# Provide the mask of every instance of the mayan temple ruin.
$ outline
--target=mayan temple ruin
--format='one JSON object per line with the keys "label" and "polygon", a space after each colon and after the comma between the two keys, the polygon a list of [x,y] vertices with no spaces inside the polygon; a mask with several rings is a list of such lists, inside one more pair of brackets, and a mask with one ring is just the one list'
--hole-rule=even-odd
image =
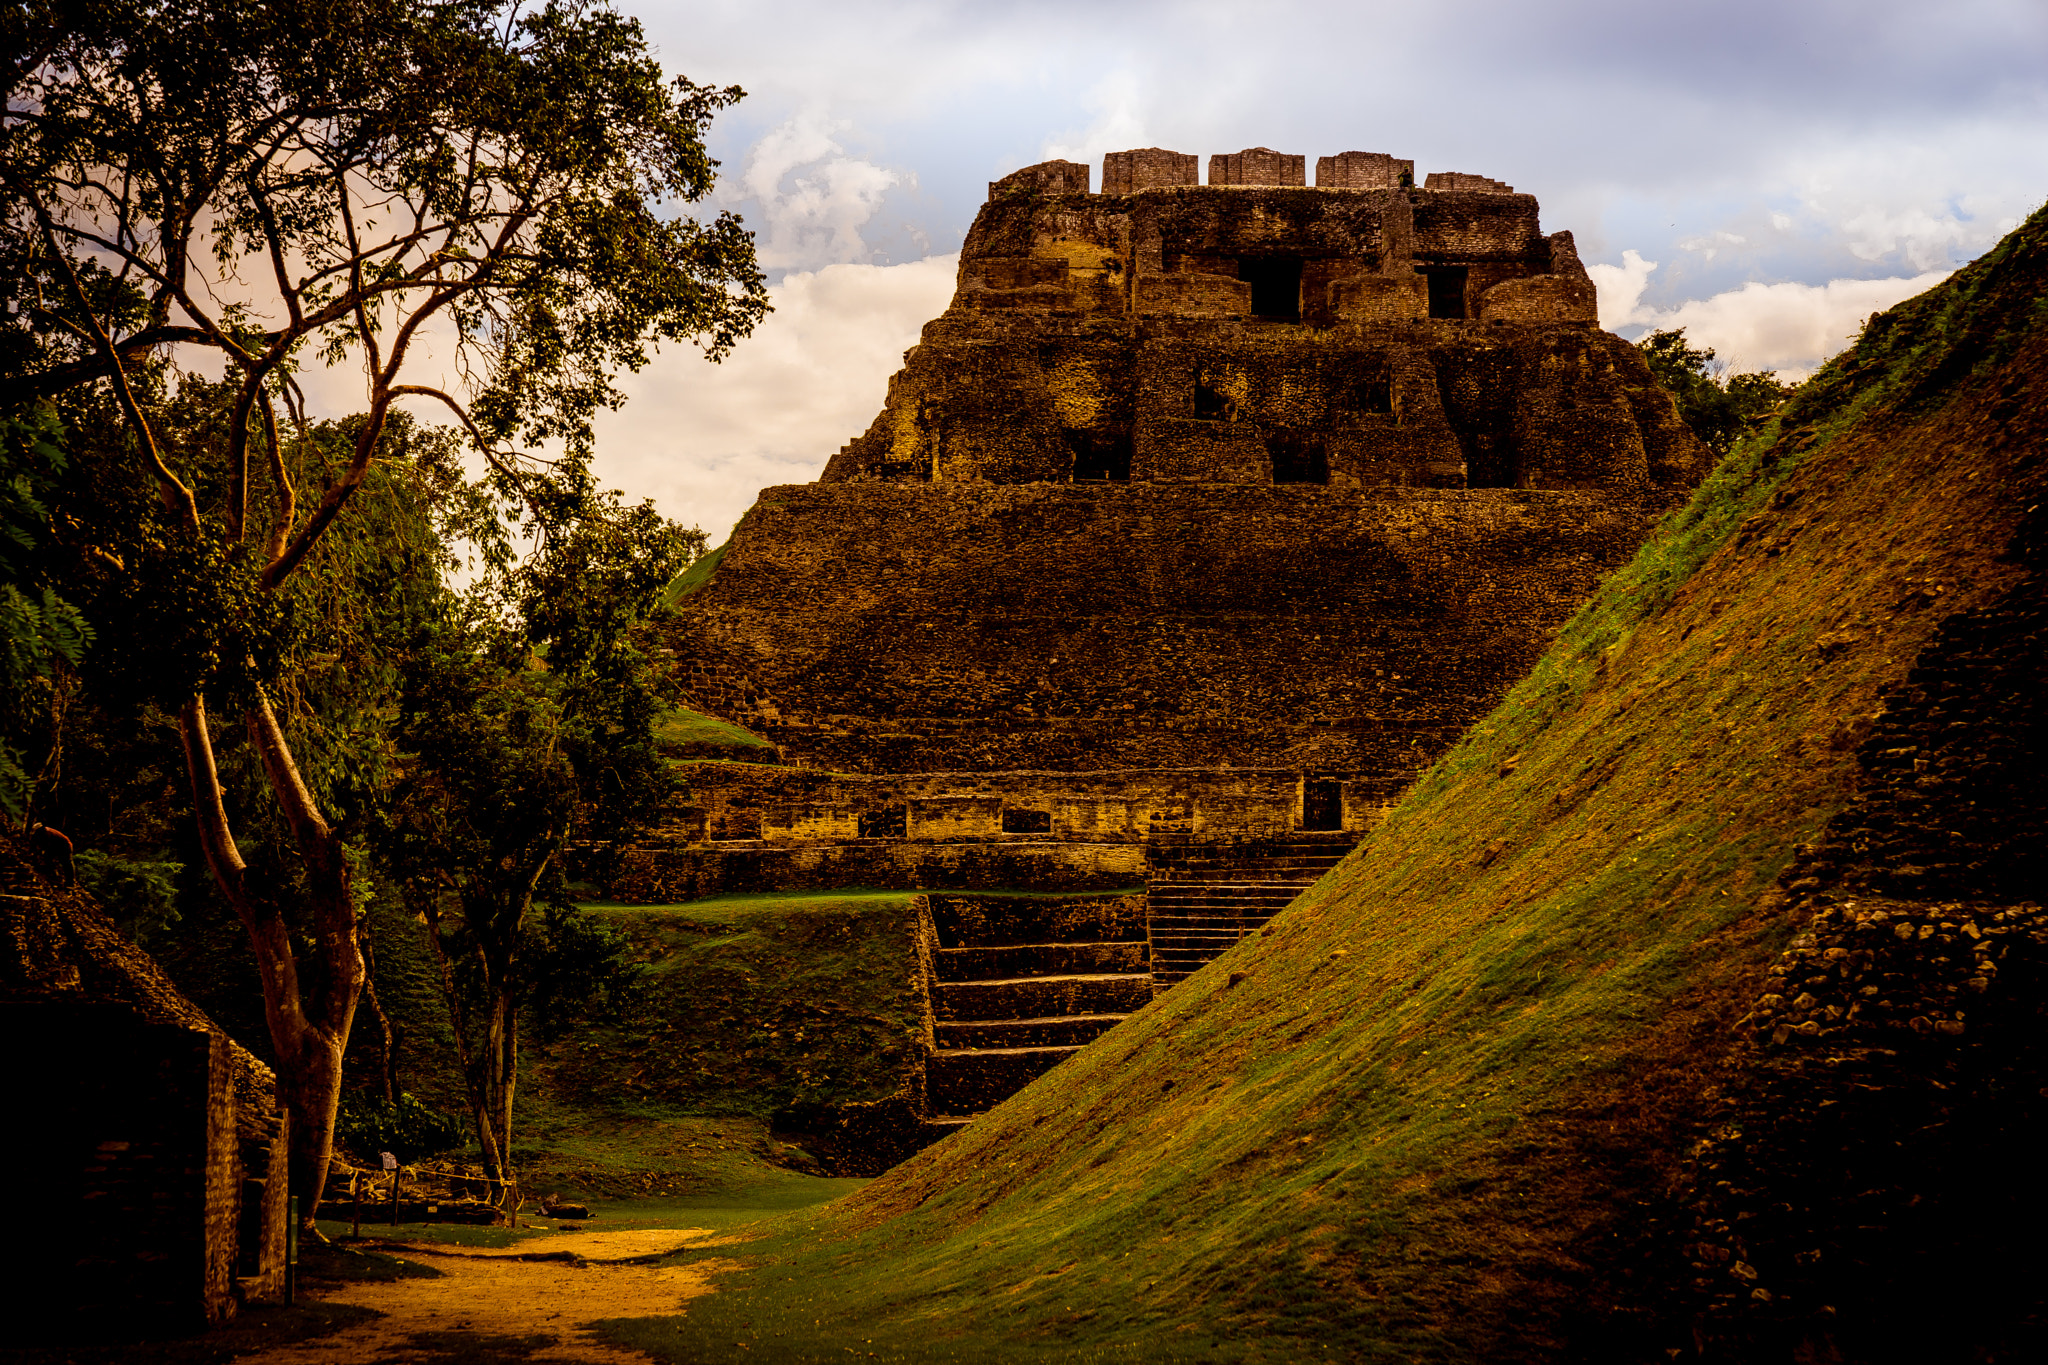
{"label": "mayan temple ruin", "polygon": [[996,181],[963,246],[956,293],[890,382],[882,412],[810,485],[768,488],[678,606],[671,641],[685,703],[773,742],[779,763],[700,763],[661,837],[628,851],[610,880],[614,896],[652,903],[728,891],[861,886],[924,890],[931,908],[933,1035],[924,1100],[938,1132],[1006,1095],[1259,926],[1348,851],[1408,782],[1532,665],[1552,632],[1704,472],[1707,458],[1632,345],[1597,327],[1594,290],[1568,232],[1543,233],[1536,198],[1479,175],[1432,173],[1418,186],[1411,162],[1358,151],[1307,159],[1259,148],[1211,157],[1203,186],[1196,156],[1152,148],[1108,155],[1095,192],[1089,165],[1051,160]]}

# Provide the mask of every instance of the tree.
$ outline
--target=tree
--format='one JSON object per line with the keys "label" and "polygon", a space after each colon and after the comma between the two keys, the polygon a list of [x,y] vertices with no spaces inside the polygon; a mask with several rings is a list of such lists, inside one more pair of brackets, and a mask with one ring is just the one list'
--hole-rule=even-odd
{"label": "tree", "polygon": [[27,746],[38,738],[54,746],[57,726],[45,722],[49,712],[61,708],[64,698],[63,674],[79,663],[94,633],[76,607],[57,591],[47,567],[37,562],[37,551],[50,536],[48,499],[55,482],[67,469],[60,424],[48,406],[37,404],[15,417],[0,420],[0,812],[19,818],[27,817],[33,780],[24,766]]}
{"label": "tree", "polygon": [[1781,383],[1771,372],[1729,374],[1712,349],[1698,349],[1688,345],[1683,328],[1653,332],[1636,343],[1661,385],[1674,395],[1682,418],[1717,457],[1724,454],[1749,425],[1767,415],[1798,386]]}
{"label": "tree", "polygon": [[485,1172],[516,1200],[510,1154],[522,1011],[534,1013],[545,1029],[589,999],[615,990],[627,971],[624,939],[578,912],[565,896],[560,858],[579,822],[586,837],[615,838],[659,809],[670,784],[652,739],[660,702],[634,636],[670,581],[705,548],[703,534],[666,521],[648,504],[626,509],[612,495],[592,505],[576,492],[540,508],[538,552],[505,573],[485,577],[417,642],[410,659],[398,734],[406,771],[394,799],[384,857],[403,880],[440,970]]}
{"label": "tree", "polygon": [[[764,314],[766,297],[749,236],[734,217],[663,216],[662,201],[700,202],[715,176],[702,139],[711,116],[743,93],[663,80],[635,20],[569,0],[512,8],[490,0],[372,0],[340,7],[317,0],[32,0],[5,13],[8,99],[0,130],[0,286],[8,307],[0,348],[10,367],[0,399],[13,404],[87,384],[103,386],[124,420],[133,469],[157,502],[161,558],[216,615],[215,645],[177,710],[200,846],[215,883],[245,924],[260,969],[268,1027],[293,1128],[292,1182],[310,1219],[330,1154],[343,1051],[364,980],[349,860],[273,708],[266,645],[287,623],[276,601],[367,480],[396,402],[414,398],[446,406],[469,433],[504,495],[530,500],[574,496],[597,408],[619,401],[611,376],[644,363],[649,344],[693,339],[717,360]],[[298,943],[280,906],[250,893],[247,863],[224,804],[209,698],[239,714],[300,864],[306,931]],[[295,373],[313,361],[361,366],[365,398],[352,446],[311,485],[292,477],[285,447],[310,427]],[[225,367],[231,398],[222,422],[181,435],[164,422],[165,366],[196,349]],[[454,389],[413,381],[413,367],[437,329],[462,382]],[[507,445],[553,442],[564,452],[554,464],[516,457]]]}

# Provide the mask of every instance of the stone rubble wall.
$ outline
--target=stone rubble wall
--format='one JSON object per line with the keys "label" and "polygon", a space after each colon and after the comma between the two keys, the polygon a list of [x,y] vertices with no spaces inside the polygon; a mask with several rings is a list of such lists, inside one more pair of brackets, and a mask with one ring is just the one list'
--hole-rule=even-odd
{"label": "stone rubble wall", "polygon": [[845,773],[1050,772],[1232,767],[1330,773],[1395,789],[1518,678],[1605,571],[1623,561],[1676,495],[1651,488],[1629,500],[1593,491],[1490,491],[1198,485],[819,484],[769,489],[732,538],[717,574],[668,626],[686,702],[774,740],[792,765]]}
{"label": "stone rubble wall", "polygon": [[[1285,482],[1442,487],[1686,487],[1703,472],[1704,455],[1634,347],[1594,327],[1598,298],[1567,233],[1542,234],[1533,197],[1498,193],[1182,188],[1120,197],[1019,193],[985,205],[964,246],[956,299],[908,354],[873,425],[829,462],[824,482]],[[1294,288],[1299,318],[1263,317],[1276,289]],[[1026,169],[1066,184],[1075,162]],[[1454,298],[1458,317],[1431,317],[1437,295]],[[1257,282],[1279,260],[1282,285]]]}
{"label": "stone rubble wall", "polygon": [[[1947,1342],[1834,1340],[1835,1313],[1877,1321],[1922,1297],[1966,1296],[1992,1306],[2033,1301],[2044,1265],[2035,1229],[2048,1210],[2039,1152],[2048,1112],[2048,785],[2041,777],[2048,760],[2048,515],[2036,501],[2009,550],[2028,572],[1985,608],[1948,618],[1878,715],[1845,718],[1834,743],[1857,748],[1862,789],[1780,877],[1776,895],[1803,926],[1742,1021],[1712,1097],[1712,1126],[1688,1160],[1689,1234],[1684,1244],[1703,1360],[1754,1360],[1794,1342],[1817,1358],[1856,1358],[1879,1346],[1901,1358],[1932,1358]],[[1907,581],[1897,610],[1924,611],[1941,602],[1942,585]],[[1985,1201],[1997,1201],[2013,1234],[2009,1246],[1984,1244]]]}
{"label": "stone rubble wall", "polygon": [[[1197,839],[1249,838],[1274,827],[1291,827],[1302,817],[1303,775],[1289,769],[1133,769],[1105,772],[995,771],[859,774],[705,761],[686,766],[687,791],[672,801],[654,835],[672,845],[749,840],[789,844],[897,837],[917,842],[1143,843],[1165,827]],[[1323,779],[1343,783],[1342,828],[1361,833],[1373,825],[1392,788],[1368,777],[1323,773]]]}

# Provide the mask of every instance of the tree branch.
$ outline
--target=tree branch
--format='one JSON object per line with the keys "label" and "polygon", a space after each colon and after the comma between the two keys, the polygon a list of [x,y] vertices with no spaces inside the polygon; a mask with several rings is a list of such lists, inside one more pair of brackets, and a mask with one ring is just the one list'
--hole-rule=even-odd
{"label": "tree branch", "polygon": [[264,559],[267,564],[281,555],[288,540],[295,513],[295,491],[283,458],[273,404],[266,388],[261,392],[260,399],[264,413],[266,445],[274,500],[272,521],[264,545]]}

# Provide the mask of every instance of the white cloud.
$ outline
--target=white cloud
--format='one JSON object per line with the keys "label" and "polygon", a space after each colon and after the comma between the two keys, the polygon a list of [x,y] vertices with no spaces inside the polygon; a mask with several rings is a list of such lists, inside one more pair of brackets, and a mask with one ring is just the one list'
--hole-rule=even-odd
{"label": "white cloud", "polygon": [[[1118,70],[1098,81],[1081,101],[1083,108],[1093,116],[1087,126],[1049,137],[1040,145],[1043,159],[1064,159],[1097,164],[1106,153],[1148,145],[1147,123],[1143,107],[1142,82],[1130,70]],[[1091,174],[1091,186],[1099,190],[1099,165]]]}
{"label": "white cloud", "polygon": [[1681,249],[1702,254],[1706,260],[1711,261],[1722,251],[1732,247],[1746,244],[1749,240],[1745,236],[1723,229],[1719,229],[1709,234],[1701,234],[1678,239],[1675,244]]}
{"label": "white cloud", "polygon": [[813,270],[827,265],[867,261],[872,253],[861,234],[890,190],[915,178],[848,154],[836,138],[851,127],[845,120],[828,120],[814,113],[802,113],[786,121],[752,145],[739,183],[742,194],[759,207],[746,215],[757,234],[757,256],[764,269]]}
{"label": "white cloud", "polygon": [[1589,266],[1601,288],[1601,320],[1604,327],[1640,326],[1653,330],[1685,329],[1689,343],[1716,351],[1717,359],[1736,371],[1773,370],[1786,379],[1800,379],[1852,342],[1866,317],[1933,287],[1951,272],[1930,271],[1909,278],[1837,279],[1822,285],[1750,282],[1734,290],[1664,309],[1642,307],[1638,301],[1653,264],[1632,250],[1624,254],[1625,267]]}
{"label": "white cloud", "polygon": [[1980,249],[2017,225],[2010,217],[1993,223],[1967,222],[1952,214],[1937,215],[1917,206],[1894,211],[1871,206],[1845,220],[1841,226],[1849,251],[1862,260],[1875,261],[1896,254],[1922,271],[1947,262],[1956,247]]}
{"label": "white cloud", "polygon": [[1646,260],[1638,251],[1631,249],[1623,253],[1623,265],[1592,264],[1585,267],[1596,285],[1600,326],[1608,330],[1615,330],[1639,321],[1640,301],[1650,276],[1658,267],[1658,262]]}
{"label": "white cloud", "polygon": [[630,400],[621,410],[599,417],[597,473],[604,482],[655,499],[667,515],[701,525],[717,542],[767,485],[812,481],[842,444],[863,432],[881,409],[887,382],[926,322],[946,309],[954,287],[958,256],[946,255],[900,265],[837,264],[789,275],[769,290],[776,311],[720,365],[707,365],[693,349],[669,350],[621,385]]}

